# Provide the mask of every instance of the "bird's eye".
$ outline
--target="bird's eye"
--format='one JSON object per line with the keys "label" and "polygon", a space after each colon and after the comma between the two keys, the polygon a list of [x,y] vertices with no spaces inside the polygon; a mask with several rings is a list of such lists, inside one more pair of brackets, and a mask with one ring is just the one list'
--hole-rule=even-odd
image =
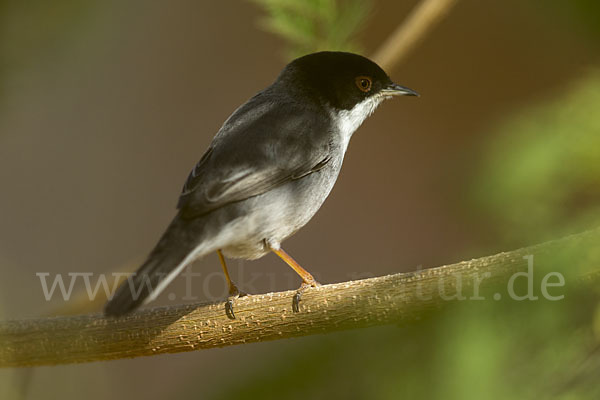
{"label": "bird's eye", "polygon": [[360,76],[355,79],[356,86],[362,91],[366,93],[370,91],[371,90],[372,82],[371,78],[366,76]]}

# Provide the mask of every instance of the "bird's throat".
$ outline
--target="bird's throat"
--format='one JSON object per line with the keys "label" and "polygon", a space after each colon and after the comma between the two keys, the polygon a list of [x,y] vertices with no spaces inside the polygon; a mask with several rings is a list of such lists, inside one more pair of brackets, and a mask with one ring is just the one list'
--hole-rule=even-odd
{"label": "bird's throat", "polygon": [[340,136],[342,148],[344,153],[353,134],[357,130],[367,117],[371,115],[376,109],[383,99],[383,97],[375,96],[366,99],[359,103],[349,110],[336,110],[332,112],[332,117]]}

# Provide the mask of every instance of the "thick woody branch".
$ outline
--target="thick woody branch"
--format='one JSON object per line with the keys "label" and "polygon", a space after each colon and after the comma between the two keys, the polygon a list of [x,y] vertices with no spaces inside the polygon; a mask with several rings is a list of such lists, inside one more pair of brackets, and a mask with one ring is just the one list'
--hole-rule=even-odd
{"label": "thick woody branch", "polygon": [[[180,352],[309,335],[326,332],[393,323],[406,323],[445,303],[445,293],[452,293],[460,282],[463,290],[477,284],[481,291],[505,281],[510,274],[527,269],[527,260],[523,256],[534,255],[537,269],[549,264],[555,268],[557,260],[564,260],[565,253],[570,261],[575,258],[585,265],[587,272],[600,270],[600,253],[592,250],[600,240],[600,229],[535,246],[413,273],[405,273],[335,284],[309,289],[304,293],[299,313],[292,313],[292,291],[246,296],[235,301],[236,319],[232,320],[226,316],[223,303],[191,305],[143,310],[121,319],[108,319],[99,314],[10,321],[0,323],[0,367],[48,365],[105,360]],[[564,270],[574,268],[570,262]]]}

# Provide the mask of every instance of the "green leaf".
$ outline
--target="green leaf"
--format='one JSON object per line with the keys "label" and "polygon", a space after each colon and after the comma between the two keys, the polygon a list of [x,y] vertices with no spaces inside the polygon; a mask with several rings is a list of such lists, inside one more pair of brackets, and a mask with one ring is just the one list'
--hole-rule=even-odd
{"label": "green leaf", "polygon": [[364,24],[369,15],[371,8],[371,2],[366,0],[254,0],[252,1],[263,8],[267,15],[258,22],[261,28],[279,36],[287,42],[286,54],[290,59],[304,54],[324,50],[332,50],[360,52],[360,47],[355,38],[357,33]]}

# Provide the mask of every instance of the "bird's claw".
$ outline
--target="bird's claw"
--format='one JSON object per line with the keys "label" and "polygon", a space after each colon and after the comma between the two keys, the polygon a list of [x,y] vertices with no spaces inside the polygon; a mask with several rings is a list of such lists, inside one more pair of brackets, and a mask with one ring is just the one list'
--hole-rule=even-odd
{"label": "bird's claw", "polygon": [[299,306],[299,304],[302,298],[302,294],[307,288],[320,286],[319,282],[313,281],[315,282],[308,283],[304,282],[296,292],[293,297],[292,305],[292,309],[294,313],[298,313],[300,311]]}
{"label": "bird's claw", "polygon": [[236,319],[233,309],[233,302],[231,298],[227,300],[225,304],[225,311],[228,318],[232,319]]}
{"label": "bird's claw", "polygon": [[233,290],[230,290],[230,295],[226,302],[225,303],[225,310],[226,314],[229,319],[236,319],[235,314],[233,308],[233,300],[238,298],[241,297],[247,296],[247,293],[239,291],[235,286],[234,286]]}
{"label": "bird's claw", "polygon": [[295,313],[299,312],[299,303],[301,299],[301,293],[302,292],[298,291],[294,294],[293,298],[292,307],[293,312],[295,312]]}

